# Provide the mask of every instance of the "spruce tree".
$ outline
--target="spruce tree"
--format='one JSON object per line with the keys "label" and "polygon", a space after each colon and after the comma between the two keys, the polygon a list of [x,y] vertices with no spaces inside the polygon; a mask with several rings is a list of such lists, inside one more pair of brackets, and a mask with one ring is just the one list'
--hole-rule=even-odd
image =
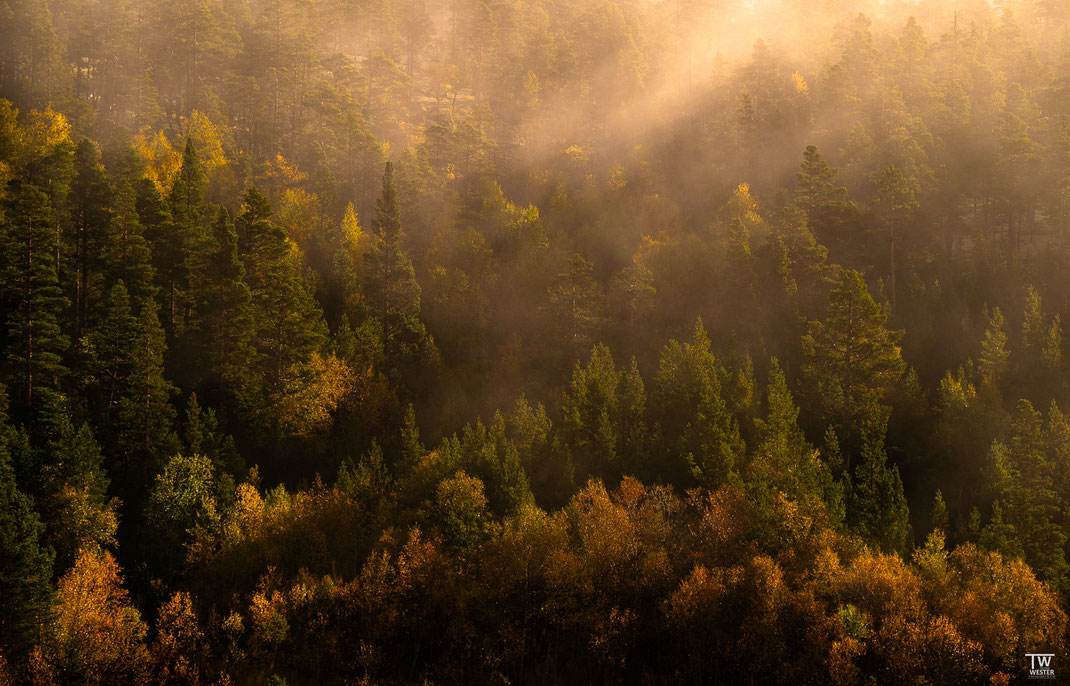
{"label": "spruce tree", "polygon": [[832,522],[836,524],[842,513],[842,491],[832,477],[831,465],[819,458],[819,453],[807,440],[798,423],[799,410],[787,385],[787,379],[775,358],[770,371],[766,397],[767,412],[765,419],[755,419],[758,436],[754,462],[763,464],[767,479],[794,501],[803,506],[816,500],[822,501]]}
{"label": "spruce tree", "polygon": [[131,309],[130,297],[123,281],[118,281],[109,292],[104,310],[97,326],[90,337],[96,355],[98,402],[93,410],[101,417],[103,426],[110,428],[114,426],[115,413],[125,386],[128,369],[128,357],[134,346],[137,321]]}
{"label": "spruce tree", "polygon": [[849,258],[857,251],[858,236],[853,235],[851,222],[857,212],[855,206],[848,198],[847,189],[837,184],[838,171],[825,161],[814,145],[806,147],[803,161],[797,174],[797,184],[795,194],[795,203],[802,210],[808,228],[816,234],[823,244],[833,247],[835,251],[848,251]]}
{"label": "spruce tree", "polygon": [[664,454],[676,468],[673,481],[686,482],[689,477],[707,488],[714,489],[737,476],[745,446],[737,424],[728,408],[724,386],[728,374],[713,355],[709,338],[700,318],[695,324],[691,342],[681,345],[675,340],[666,345],[661,354],[652,396],[652,418],[662,436]]}
{"label": "spruce tree", "polygon": [[979,358],[979,368],[982,380],[994,387],[998,387],[1007,369],[1010,357],[1010,353],[1007,346],[1008,339],[1005,330],[1004,318],[1000,308],[995,307],[990,310],[986,306],[985,311],[987,326],[983,336]]}
{"label": "spruce tree", "polygon": [[910,226],[912,215],[919,208],[914,191],[907,179],[896,166],[891,165],[881,171],[878,178],[878,189],[877,202],[880,221],[888,237],[889,251],[888,271],[890,279],[890,295],[892,314],[897,311],[897,281],[896,250],[897,240],[903,241],[905,233]]}
{"label": "spruce tree", "polygon": [[134,199],[138,220],[143,230],[143,234],[149,249],[157,293],[169,313],[173,296],[172,285],[177,277],[176,266],[183,259],[182,248],[177,232],[173,230],[171,211],[165,198],[159,191],[153,181],[147,178],[142,178],[134,182]]}
{"label": "spruce tree", "polygon": [[582,483],[592,476],[600,477],[612,483],[621,476],[619,461],[616,410],[619,376],[609,349],[601,344],[593,349],[588,364],[584,366],[577,365],[562,403],[561,431],[577,467],[576,481]]}
{"label": "spruce tree", "polygon": [[949,519],[947,507],[942,494],[941,490],[938,489],[935,494],[932,509],[930,515],[930,525],[934,531],[940,531],[946,534],[949,530]]}

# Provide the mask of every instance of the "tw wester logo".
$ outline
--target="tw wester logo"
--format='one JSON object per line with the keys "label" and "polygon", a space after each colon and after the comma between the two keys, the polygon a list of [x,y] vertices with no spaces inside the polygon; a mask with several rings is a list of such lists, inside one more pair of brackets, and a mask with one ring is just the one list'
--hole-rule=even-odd
{"label": "tw wester logo", "polygon": [[1028,676],[1029,679],[1055,679],[1055,673],[1052,667],[1053,654],[1030,653],[1025,655],[1030,661]]}

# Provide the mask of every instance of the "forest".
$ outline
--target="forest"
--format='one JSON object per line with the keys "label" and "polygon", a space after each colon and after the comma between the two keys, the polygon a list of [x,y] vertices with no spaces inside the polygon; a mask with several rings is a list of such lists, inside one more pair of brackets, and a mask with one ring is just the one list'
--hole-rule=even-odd
{"label": "forest", "polygon": [[1036,0],[0,0],[0,685],[607,684],[1016,684],[1033,676],[1030,654],[1048,654],[1055,677],[1070,671],[1070,345],[1060,325],[1070,314],[1070,2]]}

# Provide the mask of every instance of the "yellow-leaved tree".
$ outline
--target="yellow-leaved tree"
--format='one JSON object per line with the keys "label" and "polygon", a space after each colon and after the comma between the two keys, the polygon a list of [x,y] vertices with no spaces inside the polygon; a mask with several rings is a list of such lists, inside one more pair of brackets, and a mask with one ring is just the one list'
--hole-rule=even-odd
{"label": "yellow-leaved tree", "polygon": [[114,557],[107,551],[88,546],[80,552],[73,568],[58,581],[52,639],[45,650],[46,660],[63,683],[101,684],[108,683],[138,684],[146,682],[149,654],[145,644],[146,626],[123,586],[121,570]]}

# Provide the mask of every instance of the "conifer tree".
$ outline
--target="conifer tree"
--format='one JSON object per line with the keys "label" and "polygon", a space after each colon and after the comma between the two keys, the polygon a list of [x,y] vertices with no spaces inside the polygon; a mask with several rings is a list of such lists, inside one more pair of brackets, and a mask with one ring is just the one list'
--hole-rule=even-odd
{"label": "conifer tree", "polygon": [[1067,585],[1070,568],[1065,549],[1070,529],[1070,520],[1066,515],[1066,499],[1060,486],[1065,484],[1065,456],[1070,445],[1065,428],[1066,420],[1056,405],[1052,403],[1046,427],[1042,415],[1026,400],[1020,400],[1007,442],[994,442],[989,455],[988,475],[1000,508],[993,507],[992,519],[986,527],[990,547],[1002,550],[1013,544],[1041,577],[1061,586]]}
{"label": "conifer tree", "polygon": [[606,346],[600,344],[593,349],[588,364],[584,366],[577,365],[562,404],[561,430],[571,453],[579,463],[576,477],[578,482],[582,483],[592,476],[599,476],[612,481],[614,474],[619,478],[620,472],[616,416],[617,390],[619,378],[611,353]]}
{"label": "conifer tree", "polygon": [[420,300],[421,292],[412,264],[402,245],[403,236],[399,202],[393,179],[393,164],[388,162],[383,175],[382,194],[376,202],[375,245],[366,258],[366,276],[365,291],[371,312],[382,324],[386,363],[391,373],[396,374],[415,363],[426,345],[427,333],[420,318],[421,304]]}
{"label": "conifer tree", "polygon": [[14,197],[6,209],[3,239],[3,276],[12,311],[8,319],[7,375],[16,393],[17,402],[31,407],[43,396],[53,391],[66,372],[61,356],[68,346],[68,339],[61,331],[60,318],[68,303],[61,290],[56,269],[57,242],[48,197],[41,189],[30,185],[21,185],[14,191]]}
{"label": "conifer tree", "polygon": [[575,254],[569,259],[568,270],[560,273],[551,284],[548,293],[552,320],[561,340],[565,342],[570,361],[579,359],[582,350],[586,350],[595,339],[602,320],[603,297],[601,287],[593,277],[593,265],[581,255]]}
{"label": "conifer tree", "polygon": [[59,408],[49,419],[49,441],[36,449],[42,453],[42,487],[35,500],[43,520],[47,524],[45,540],[55,552],[57,573],[63,573],[71,566],[81,547],[113,544],[118,522],[115,512],[116,502],[106,496],[110,481],[105,472],[101,448],[88,424],[73,425],[68,408]]}
{"label": "conifer tree", "polygon": [[133,347],[137,321],[131,310],[130,298],[124,282],[120,280],[111,289],[106,300],[106,304],[97,326],[90,337],[96,356],[98,371],[96,377],[99,394],[99,402],[93,410],[103,419],[102,425],[109,428],[113,426],[116,411],[124,389],[128,372],[127,359]]}
{"label": "conifer tree", "polygon": [[172,284],[177,284],[177,261],[184,259],[178,233],[173,230],[170,206],[151,179],[144,177],[134,182],[134,201],[139,223],[143,229],[143,234],[149,249],[158,294],[165,307],[165,311],[170,312],[174,294]]}
{"label": "conifer tree", "polygon": [[801,209],[806,220],[806,226],[820,238],[822,243],[842,249],[857,238],[846,234],[848,223],[855,210],[854,204],[848,200],[847,189],[836,184],[837,171],[825,161],[815,146],[811,145],[806,148],[797,178],[795,197],[796,205]]}
{"label": "conifer tree", "polygon": [[[279,431],[280,419],[275,409],[288,384],[307,376],[312,354],[319,351],[326,339],[321,313],[298,272],[285,231],[270,220],[272,212],[269,202],[254,188],[250,188],[237,223],[237,236],[239,252],[245,264],[245,279],[252,297],[253,339],[257,374],[263,394],[258,411],[265,412],[273,431]],[[240,291],[232,289],[234,314],[240,316]],[[220,239],[220,259],[229,259],[223,253],[229,251],[229,238]],[[225,222],[216,224],[220,237],[227,233]],[[235,341],[230,341],[230,355],[235,354]],[[228,268],[234,273],[233,264]]]}
{"label": "conifer tree", "polygon": [[75,268],[72,298],[74,313],[72,332],[76,340],[80,338],[99,294],[98,282],[101,274],[101,253],[105,245],[111,224],[113,195],[106,179],[94,145],[90,140],[83,140],[77,147],[74,159],[75,173],[67,200],[71,226],[68,246]]}
{"label": "conifer tree", "polygon": [[848,441],[847,450],[851,449],[859,424],[872,403],[879,402],[903,373],[904,365],[897,342],[901,333],[885,329],[886,315],[870,296],[860,274],[851,270],[842,270],[837,287],[830,293],[825,321],[810,323],[808,334],[802,339],[806,359],[806,372],[823,410],[825,418],[843,431],[841,439]]}
{"label": "conifer tree", "polygon": [[195,271],[193,287],[197,316],[197,339],[206,364],[205,369],[212,381],[213,386],[226,386],[239,395],[251,365],[253,326],[250,291],[245,281],[245,269],[239,256],[236,231],[225,208],[220,208],[216,221],[212,225],[211,243],[205,248],[201,262]]}
{"label": "conifer tree", "polygon": [[156,294],[155,277],[150,246],[144,235],[144,230],[137,208],[137,192],[135,185],[125,180],[121,180],[115,194],[114,213],[102,250],[103,266],[102,272],[109,287],[119,280],[123,281],[131,295],[136,298],[154,298]]}
{"label": "conifer tree", "polygon": [[909,225],[913,212],[919,207],[914,192],[905,176],[895,165],[891,165],[881,171],[878,178],[878,190],[877,201],[880,219],[888,238],[889,250],[888,272],[890,279],[890,296],[892,313],[895,314],[897,307],[897,288],[896,245],[898,240],[902,240]]}
{"label": "conifer tree", "polygon": [[158,250],[165,269],[161,274],[167,281],[167,305],[165,318],[168,333],[173,336],[192,321],[193,305],[188,295],[191,261],[195,260],[205,238],[205,215],[204,194],[206,181],[192,138],[187,137],[181,166],[167,199],[171,221],[170,232],[159,245],[154,246],[154,252]]}
{"label": "conifer tree", "polygon": [[142,497],[150,475],[161,466],[162,460],[176,452],[178,445],[173,430],[174,410],[169,400],[176,390],[163,374],[163,360],[166,347],[164,331],[161,326],[156,304],[148,299],[136,304],[135,325],[123,362],[125,377],[117,411],[116,442],[121,462],[121,474],[128,484],[141,490],[127,491],[128,497]]}
{"label": "conifer tree", "polygon": [[1007,347],[1007,337],[1004,327],[1004,318],[999,307],[994,307],[990,312],[986,306],[985,313],[987,324],[981,344],[979,359],[979,369],[983,380],[994,387],[998,387],[1001,380],[1007,369],[1010,353]]}
{"label": "conifer tree", "polygon": [[941,531],[946,534],[949,530],[949,520],[947,508],[942,492],[938,489],[935,494],[933,504],[930,515],[930,524],[933,531]]}
{"label": "conifer tree", "polygon": [[686,481],[688,477],[709,488],[714,489],[737,476],[745,446],[738,427],[727,405],[724,384],[727,374],[713,355],[709,338],[700,318],[695,324],[691,342],[683,345],[671,340],[661,353],[652,396],[653,419],[664,440],[663,452],[668,456],[679,456],[677,463],[684,467],[683,472],[673,474],[674,480]]}
{"label": "conifer tree", "polygon": [[831,523],[838,524],[842,516],[843,495],[838,483],[834,481],[829,464],[820,459],[818,451],[808,442],[798,423],[799,410],[787,385],[787,378],[774,358],[770,372],[766,396],[766,418],[755,420],[758,436],[752,471],[758,463],[765,472],[764,477],[768,484],[776,487],[802,506],[812,507],[815,501],[823,502]]}
{"label": "conifer tree", "polygon": [[898,467],[888,465],[884,443],[887,423],[887,410],[873,403],[868,407],[861,429],[861,459],[851,481],[850,504],[848,517],[851,528],[866,540],[880,547],[881,551],[905,554],[912,543],[909,521],[909,511]]}
{"label": "conifer tree", "polygon": [[47,621],[51,599],[52,551],[42,546],[44,527],[34,509],[32,500],[18,489],[7,445],[9,433],[5,409],[6,399],[0,390],[0,489],[0,650],[7,656],[17,659],[23,657],[39,635],[39,627]]}

